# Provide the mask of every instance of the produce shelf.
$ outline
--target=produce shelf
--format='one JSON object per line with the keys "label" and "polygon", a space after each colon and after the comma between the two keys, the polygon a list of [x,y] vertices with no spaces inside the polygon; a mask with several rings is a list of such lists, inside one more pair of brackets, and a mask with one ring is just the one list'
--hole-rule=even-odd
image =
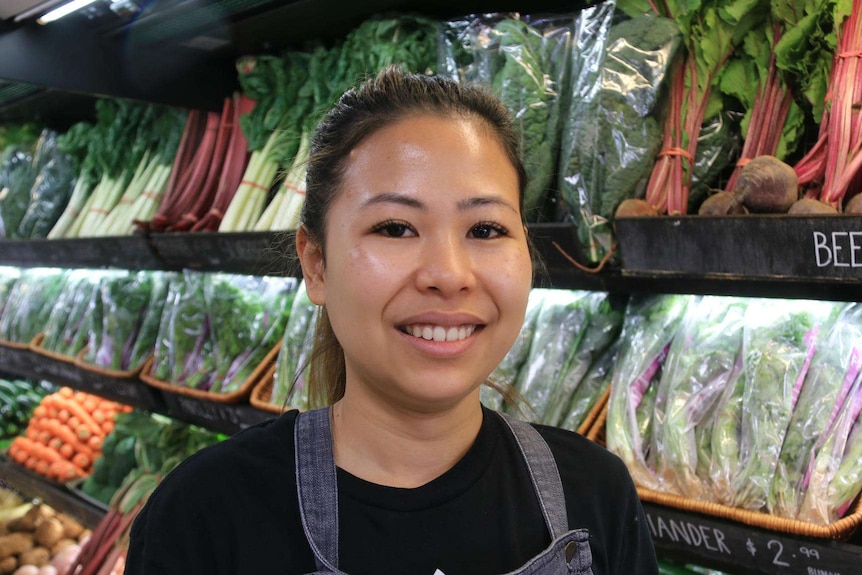
{"label": "produce shelf", "polygon": [[293,265],[295,252],[294,247],[294,234],[290,232],[245,232],[211,233],[179,232],[175,233],[152,233],[151,238],[156,253],[164,268],[177,270],[186,268],[204,271],[217,271],[255,275],[291,276],[299,272],[298,265]]}
{"label": "produce shelf", "polygon": [[38,266],[72,268],[93,268],[112,267],[135,270],[152,269],[161,269],[164,265],[158,258],[147,238],[141,234],[119,237],[17,240],[0,239],[0,264],[24,267],[34,267]]}
{"label": "produce shelf", "polygon": [[810,575],[814,574],[833,575],[849,575],[858,571],[862,556],[858,533],[847,542],[810,538],[776,532],[702,514],[679,510],[648,502],[643,502],[650,532],[657,550],[662,556],[694,562],[717,569],[724,569],[739,575]]}
{"label": "produce shelf", "polygon": [[20,493],[25,497],[40,500],[56,510],[75,518],[88,528],[94,528],[107,512],[106,506],[85,496],[69,486],[40,477],[21,467],[4,456],[0,455],[0,485],[4,484]]}

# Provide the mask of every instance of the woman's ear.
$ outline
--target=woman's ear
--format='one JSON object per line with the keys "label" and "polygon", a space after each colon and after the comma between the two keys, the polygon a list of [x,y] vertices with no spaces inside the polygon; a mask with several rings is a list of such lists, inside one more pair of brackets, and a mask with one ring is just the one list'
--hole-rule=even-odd
{"label": "woman's ear", "polygon": [[315,305],[325,305],[324,286],[325,281],[323,252],[319,244],[310,237],[307,230],[304,226],[300,226],[296,233],[295,241],[297,254],[300,260],[304,280],[308,297]]}

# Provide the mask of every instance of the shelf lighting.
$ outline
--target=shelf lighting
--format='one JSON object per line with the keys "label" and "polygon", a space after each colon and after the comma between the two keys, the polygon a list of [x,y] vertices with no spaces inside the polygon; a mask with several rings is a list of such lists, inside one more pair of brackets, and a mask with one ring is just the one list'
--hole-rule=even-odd
{"label": "shelf lighting", "polygon": [[37,20],[38,23],[43,25],[57,20],[94,3],[97,0],[72,0],[72,1],[62,5],[46,13]]}

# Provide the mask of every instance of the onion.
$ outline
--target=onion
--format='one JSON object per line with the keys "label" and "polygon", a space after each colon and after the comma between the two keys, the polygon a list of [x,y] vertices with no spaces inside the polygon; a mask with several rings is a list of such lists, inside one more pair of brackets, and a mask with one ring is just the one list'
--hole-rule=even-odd
{"label": "onion", "polygon": [[58,573],[65,573],[74,562],[80,552],[81,546],[76,544],[72,544],[62,548],[52,559],[50,565],[54,567]]}

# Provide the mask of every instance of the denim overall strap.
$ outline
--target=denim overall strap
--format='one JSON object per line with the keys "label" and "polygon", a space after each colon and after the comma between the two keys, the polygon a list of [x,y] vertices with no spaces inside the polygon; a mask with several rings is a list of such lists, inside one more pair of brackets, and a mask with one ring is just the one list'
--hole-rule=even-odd
{"label": "denim overall strap", "polygon": [[568,521],[564,493],[560,476],[552,452],[543,438],[531,425],[508,416],[504,414],[500,414],[511,430],[523,455],[544,517],[552,540],[556,540],[568,531]]}
{"label": "denim overall strap", "polygon": [[330,408],[327,407],[302,413],[297,416],[295,428],[296,474],[300,513],[304,531],[316,559],[318,570],[338,572],[338,496],[336,470],[333,453]]}

